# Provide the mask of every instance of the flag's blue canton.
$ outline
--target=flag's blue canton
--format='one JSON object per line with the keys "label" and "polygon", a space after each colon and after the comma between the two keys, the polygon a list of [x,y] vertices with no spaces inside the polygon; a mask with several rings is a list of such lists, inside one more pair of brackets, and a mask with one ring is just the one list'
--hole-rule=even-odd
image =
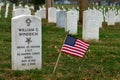
{"label": "flag's blue canton", "polygon": [[72,46],[74,46],[76,40],[77,39],[70,36],[67,36],[66,41],[65,39],[65,44]]}

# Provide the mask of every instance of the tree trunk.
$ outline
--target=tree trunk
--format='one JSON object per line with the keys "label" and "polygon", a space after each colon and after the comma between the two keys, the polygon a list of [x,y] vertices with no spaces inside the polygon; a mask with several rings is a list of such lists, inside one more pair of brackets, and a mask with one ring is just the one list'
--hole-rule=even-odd
{"label": "tree trunk", "polygon": [[78,0],[80,1],[79,8],[80,9],[79,12],[79,19],[78,24],[81,24],[82,26],[83,22],[83,11],[87,10],[89,5],[89,1],[87,0]]}
{"label": "tree trunk", "polygon": [[39,11],[39,5],[34,5],[34,11],[35,13],[38,9]]}
{"label": "tree trunk", "polygon": [[49,7],[53,7],[54,5],[54,0],[45,0],[46,6],[46,18],[48,21],[48,9]]}

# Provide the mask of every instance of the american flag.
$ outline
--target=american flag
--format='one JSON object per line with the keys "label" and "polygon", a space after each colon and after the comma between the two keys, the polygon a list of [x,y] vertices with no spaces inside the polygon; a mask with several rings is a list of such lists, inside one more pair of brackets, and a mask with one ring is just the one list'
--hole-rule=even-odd
{"label": "american flag", "polygon": [[85,51],[86,53],[88,46],[89,48],[89,44],[81,40],[68,35],[66,38],[66,39],[61,49],[61,51],[67,54],[81,58],[85,55]]}

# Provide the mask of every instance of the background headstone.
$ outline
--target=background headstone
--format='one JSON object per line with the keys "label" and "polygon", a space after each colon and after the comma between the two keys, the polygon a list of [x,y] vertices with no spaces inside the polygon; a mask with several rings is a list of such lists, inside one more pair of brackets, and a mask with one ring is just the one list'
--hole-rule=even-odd
{"label": "background headstone", "polygon": [[108,24],[107,22],[108,26],[111,25],[115,25],[115,20],[116,16],[114,11],[110,10],[108,12]]}
{"label": "background headstone", "polygon": [[18,9],[14,9],[12,14],[12,18],[13,17],[21,15],[31,15],[31,11],[29,9],[25,8],[16,8]]}
{"label": "background headstone", "polygon": [[35,16],[41,17],[41,18],[45,19],[46,17],[46,9],[44,8],[41,9],[36,11]]}
{"label": "background headstone", "polygon": [[48,9],[48,22],[52,23],[56,23],[56,8],[52,7],[51,7],[49,8]]}
{"label": "background headstone", "polygon": [[78,19],[77,15],[77,11],[68,11],[67,13],[67,17],[65,31],[68,32],[70,33],[68,34],[73,34],[73,35],[77,34],[77,28],[78,30],[77,26],[78,27],[77,23]]}
{"label": "background headstone", "polygon": [[119,12],[116,16],[115,21],[117,23],[119,23],[120,21],[120,14]]}
{"label": "background headstone", "polygon": [[91,11],[87,10],[83,12],[83,23],[82,34],[82,38],[85,40],[97,40],[95,41],[99,40],[99,27],[100,27],[99,23],[98,19],[99,21],[98,16],[98,14],[97,16],[95,11],[93,11],[89,10]]}
{"label": "background headstone", "polygon": [[57,27],[61,28],[65,28],[66,24],[66,22],[67,16],[66,11],[61,11],[63,10],[57,12],[57,22],[56,23]]}
{"label": "background headstone", "polygon": [[9,10],[9,3],[7,3],[6,6],[5,17],[6,18],[7,18]]}

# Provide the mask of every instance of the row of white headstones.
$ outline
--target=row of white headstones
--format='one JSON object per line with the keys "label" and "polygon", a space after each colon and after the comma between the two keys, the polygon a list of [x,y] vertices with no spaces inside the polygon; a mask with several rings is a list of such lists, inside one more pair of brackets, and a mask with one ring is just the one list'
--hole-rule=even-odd
{"label": "row of white headstones", "polygon": [[[99,40],[99,28],[102,28],[102,24],[103,22],[107,22],[108,26],[112,25],[116,25],[114,24],[120,22],[120,10],[117,10],[117,11],[114,9],[109,9],[108,12],[105,13],[105,8],[103,12],[101,9],[101,11],[94,8],[95,9],[89,9],[83,12],[83,23],[82,38],[85,40]],[[78,27],[77,23],[79,18],[79,11],[75,9],[71,9],[68,11],[64,9],[62,10],[58,8],[57,9],[54,7],[52,7],[48,9],[48,22],[55,23],[56,23],[57,27],[61,28],[65,28],[65,31],[68,32],[70,33],[68,34],[77,34]],[[45,8],[42,8],[36,12],[35,15],[41,17],[41,18],[45,18],[45,10],[46,12]],[[102,13],[104,12],[105,14]]]}
{"label": "row of white headstones", "polygon": [[[97,8],[93,7],[93,9],[88,8],[88,10],[97,10],[101,12],[103,17],[103,22],[108,22],[108,25],[109,25],[109,18],[112,15],[114,17],[114,24],[115,22],[120,22],[120,20],[119,21],[120,9],[117,9],[118,8],[112,7],[112,8],[108,7],[107,11],[106,11],[106,8],[102,6],[101,7],[96,7]],[[43,8],[41,6],[39,11],[37,11],[36,15],[40,17],[42,17],[45,18],[45,7],[43,6]],[[8,15],[8,12],[9,12],[9,3],[6,4],[5,18],[7,18]],[[79,7],[76,8],[76,9],[74,7],[72,9],[68,9],[68,10],[74,10],[74,11],[77,11],[77,13],[80,13],[78,12]],[[33,6],[30,7],[29,6],[25,5],[25,8],[28,8],[29,9],[30,8],[30,9],[34,9],[34,7]],[[1,8],[4,5],[4,3],[0,3],[0,12],[1,12]],[[62,10],[59,7],[56,10],[54,9],[55,12]],[[62,6],[62,9],[63,11],[68,11]],[[15,7],[15,5],[13,4],[13,11]],[[19,6],[22,7],[21,3]],[[0,14],[0,17],[1,17],[1,14]],[[56,21],[53,21],[53,22],[56,22]],[[43,15],[41,16],[41,14]],[[54,17],[56,17],[56,15]],[[76,9],[77,9],[77,10]],[[56,14],[56,13],[55,13]],[[79,16],[79,15],[78,15]],[[110,15],[110,16],[109,15]],[[55,19],[54,20],[55,20]],[[111,24],[110,25],[111,25]]]}
{"label": "row of white headstones", "polygon": [[[74,8],[69,10],[70,11],[65,10],[62,6],[63,10],[62,10],[59,8],[55,9],[57,8],[52,7],[47,10],[49,10],[48,13],[48,21],[54,23],[56,23],[58,27],[66,28],[65,29],[66,32],[70,31],[68,32],[71,34],[77,34],[77,29],[76,27],[72,27],[72,25],[73,23],[73,26],[77,26],[77,22],[79,17],[79,11]],[[96,21],[98,17],[99,26],[102,27],[102,22],[107,22],[108,25],[115,25],[116,22],[120,22],[120,10],[118,10],[114,8],[112,9],[108,8],[108,12],[105,12],[105,8],[99,8],[99,10],[98,10],[94,8],[93,9],[89,9],[83,12],[90,14],[90,16],[86,18],[91,18],[90,21],[94,16]],[[23,14],[31,15],[31,10],[30,12],[29,6],[26,5],[25,8],[21,8],[15,9],[15,5],[13,5],[13,17],[16,16]],[[39,10],[35,13],[35,17],[36,16],[43,18],[46,18],[46,10],[44,6],[43,8],[39,8],[41,9]],[[8,12],[9,2],[6,6],[5,18],[6,16],[7,18]],[[73,20],[71,22],[71,18],[75,20]],[[92,15],[94,14],[97,16]],[[20,7],[22,7],[21,4]],[[32,7],[31,7],[32,9],[34,8]],[[85,19],[84,17],[83,19]],[[87,22],[89,22],[88,20]]]}
{"label": "row of white headstones", "polygon": [[[118,10],[115,8],[113,7],[111,10],[108,6],[108,10],[106,13],[106,8],[102,7],[100,8],[96,7],[99,9],[92,8],[94,9],[87,9],[89,10],[100,11],[103,19],[102,22],[106,22],[109,24],[107,25],[112,25],[116,23],[116,22],[120,22],[120,17],[119,19],[120,14],[120,10]],[[64,7],[61,8],[64,10],[61,10],[58,6],[58,9],[54,8],[51,8],[49,11],[49,12],[52,11],[54,12],[52,14],[50,13],[48,14],[52,15],[53,14],[54,15],[50,17],[53,17],[50,19],[53,19],[48,21],[50,22],[56,22],[56,20],[57,12],[61,11],[65,11],[68,12],[67,9],[66,11]],[[42,9],[41,7],[40,10],[35,13],[35,15],[40,17],[45,18],[46,16],[45,12],[45,8],[44,5]],[[9,10],[9,3],[6,4],[5,18],[7,18]],[[71,10],[77,11],[77,18],[79,16],[79,12],[74,8],[72,9],[68,9]],[[25,8],[30,9],[28,8],[34,9],[34,7],[32,6],[30,7],[26,5]],[[112,22],[114,23],[110,23],[111,19],[111,16],[114,17],[114,18]],[[1,7],[5,4],[1,3],[0,6],[0,10],[1,12]],[[13,11],[15,9],[15,5],[13,3]],[[18,6],[22,7],[22,5],[20,5]],[[79,9],[78,7],[77,9]],[[28,13],[30,13],[29,11]]]}
{"label": "row of white headstones", "polygon": [[[26,8],[22,8],[21,6],[17,7],[14,5],[13,4],[12,22],[11,28],[12,30],[12,69],[15,70],[20,70],[36,69],[41,69],[42,63],[42,56],[41,58],[42,53],[42,49],[41,36],[41,20],[42,18],[46,18],[46,11],[45,7],[40,8],[35,14],[36,15],[31,15],[31,11],[29,7],[27,5]],[[58,8],[57,10],[55,7],[52,7],[48,9],[48,22],[52,23],[56,23],[57,27],[61,28],[65,28],[65,31],[70,33],[68,34],[77,34],[78,26],[77,24],[79,16],[79,12],[75,9],[71,9],[68,11],[64,9],[62,10]],[[93,10],[89,9],[85,11],[84,10],[83,19],[82,38],[85,40],[99,40],[99,28],[103,27],[102,26],[102,22],[104,21],[103,13],[101,11],[94,9]],[[115,21],[115,16],[116,16],[113,10],[109,10],[111,11],[108,11],[108,21],[107,19],[108,25],[114,25],[116,20]],[[6,15],[8,12],[7,8],[8,10],[9,5],[6,5],[6,11],[7,9]],[[118,13],[118,14],[120,18],[120,13]]]}

